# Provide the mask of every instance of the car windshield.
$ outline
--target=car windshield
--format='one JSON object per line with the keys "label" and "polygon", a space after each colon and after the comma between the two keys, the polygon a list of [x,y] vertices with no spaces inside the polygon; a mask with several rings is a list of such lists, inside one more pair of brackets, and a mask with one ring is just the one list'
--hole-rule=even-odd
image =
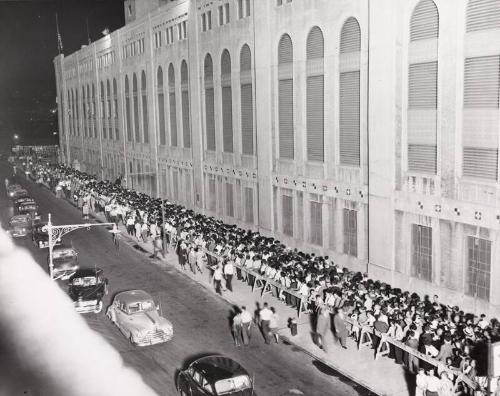
{"label": "car windshield", "polygon": [[68,259],[75,257],[77,255],[72,251],[57,251],[53,253],[53,258],[54,260],[59,259],[65,260]]}
{"label": "car windshield", "polygon": [[217,381],[214,385],[217,394],[223,394],[236,391],[240,391],[246,389],[250,387],[250,378],[246,375],[240,375],[238,376]]}
{"label": "car windshield", "polygon": [[131,303],[129,303],[127,308],[129,313],[133,314],[134,313],[149,311],[155,310],[155,306],[153,302],[153,301],[148,300],[150,301],[143,301]]}
{"label": "car windshield", "polygon": [[97,280],[96,277],[92,276],[88,276],[88,277],[75,278],[72,282],[73,286],[86,287],[94,286],[97,284]]}

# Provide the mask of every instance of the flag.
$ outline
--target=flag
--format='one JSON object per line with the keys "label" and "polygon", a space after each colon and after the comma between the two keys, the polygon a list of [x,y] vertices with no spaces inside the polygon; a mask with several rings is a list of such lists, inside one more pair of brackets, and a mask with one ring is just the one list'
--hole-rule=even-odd
{"label": "flag", "polygon": [[56,12],[56,27],[57,33],[58,47],[58,51],[60,55],[63,51],[63,46],[62,39],[60,34],[58,20],[58,16]]}

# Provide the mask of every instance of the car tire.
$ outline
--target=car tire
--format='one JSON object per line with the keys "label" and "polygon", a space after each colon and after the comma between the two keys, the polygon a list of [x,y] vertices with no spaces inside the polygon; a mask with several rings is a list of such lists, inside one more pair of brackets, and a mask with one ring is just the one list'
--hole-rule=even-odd
{"label": "car tire", "polygon": [[94,313],[98,314],[99,313],[102,311],[103,306],[103,302],[101,301],[100,300],[96,307],[94,311]]}
{"label": "car tire", "polygon": [[136,343],[134,342],[132,334],[131,334],[129,339],[130,343],[134,346],[136,346]]}

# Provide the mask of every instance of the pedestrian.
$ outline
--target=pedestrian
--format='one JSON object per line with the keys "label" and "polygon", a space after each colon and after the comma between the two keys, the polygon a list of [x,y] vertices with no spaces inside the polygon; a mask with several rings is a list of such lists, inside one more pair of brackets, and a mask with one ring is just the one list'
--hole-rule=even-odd
{"label": "pedestrian", "polygon": [[272,312],[272,313],[269,325],[270,333],[273,334],[276,343],[280,343],[279,342],[278,325],[279,317],[274,307],[269,308]]}
{"label": "pedestrian", "polygon": [[438,391],[441,385],[441,380],[435,376],[434,369],[434,367],[430,367],[427,371],[426,385],[426,389],[425,396],[439,396],[439,395]]}
{"label": "pedestrian", "polygon": [[218,264],[215,269],[213,278],[214,280],[215,291],[220,295],[222,295],[221,284],[223,277],[222,269],[222,265],[220,264]]}
{"label": "pedestrian", "polygon": [[126,226],[128,235],[133,236],[134,234],[134,219],[130,216],[128,216],[126,222]]}
{"label": "pedestrian", "polygon": [[140,241],[141,237],[141,223],[138,221],[136,221],[134,226],[135,230],[135,235],[138,242]]}
{"label": "pedestrian", "polygon": [[198,248],[198,251],[196,255],[196,266],[199,272],[202,274],[204,270],[206,263],[206,255],[202,248]]}
{"label": "pedestrian", "polygon": [[152,258],[157,259],[158,259],[158,252],[161,252],[164,259],[165,259],[165,255],[163,251],[161,238],[160,237],[159,235],[156,235],[155,239],[153,241],[153,254]]}
{"label": "pedestrian", "polygon": [[418,373],[416,376],[416,381],[415,396],[425,396],[427,384],[427,376],[425,375],[425,371],[423,367],[418,368]]}
{"label": "pedestrian", "polygon": [[269,335],[270,331],[270,323],[273,312],[269,309],[268,304],[267,302],[264,302],[263,307],[260,311],[259,314],[261,326],[261,330],[263,334],[265,341],[266,344],[270,344],[270,339]]}
{"label": "pedestrian", "polygon": [[177,246],[177,250],[178,260],[180,265],[183,270],[185,270],[186,263],[187,259],[187,246],[183,239],[181,240],[179,244]]}
{"label": "pedestrian", "polygon": [[243,341],[244,345],[248,345],[251,337],[252,317],[251,313],[247,310],[245,306],[242,306],[241,309],[242,331]]}
{"label": "pedestrian", "polygon": [[7,189],[9,186],[9,179],[7,178],[5,178],[5,188]]}
{"label": "pedestrian", "polygon": [[195,274],[196,274],[196,265],[198,249],[197,246],[195,249],[192,245],[191,247],[188,254],[188,262],[192,273]]}
{"label": "pedestrian", "polygon": [[147,243],[148,242],[148,238],[149,228],[147,222],[143,221],[141,227],[141,234],[143,241],[143,242]]}
{"label": "pedestrian", "polygon": [[113,228],[108,232],[112,233],[112,239],[116,250],[119,250],[119,245],[120,233],[121,231],[117,228],[116,224],[113,224]]}
{"label": "pedestrian", "polygon": [[334,317],[334,324],[335,332],[336,336],[340,342],[342,348],[347,349],[346,342],[348,333],[344,314],[343,310],[340,306],[337,310],[337,314]]}
{"label": "pedestrian", "polygon": [[82,215],[84,219],[89,219],[89,206],[87,202],[84,202],[82,208]]}
{"label": "pedestrian", "polygon": [[232,285],[232,280],[234,273],[234,264],[232,258],[231,258],[225,263],[224,268],[224,275],[226,283],[226,287],[229,291],[233,292]]}
{"label": "pedestrian", "polygon": [[236,314],[233,318],[232,329],[233,333],[233,337],[235,342],[236,347],[240,347],[242,343],[242,323],[241,312],[238,310]]}
{"label": "pedestrian", "polygon": [[[407,367],[412,373],[417,373],[419,366],[419,359],[415,355],[411,353],[405,352],[404,356]],[[410,330],[407,335],[407,339],[405,344],[416,351],[418,348],[418,342],[419,344],[418,338],[414,330]]]}
{"label": "pedestrian", "polygon": [[331,315],[329,308],[325,305],[321,308],[317,319],[316,328],[316,333],[317,343],[319,347],[323,349],[325,353],[328,353],[327,339],[327,335],[328,335],[331,328]]}
{"label": "pedestrian", "polygon": [[438,392],[439,396],[454,396],[455,394],[453,382],[450,379],[449,375],[446,371],[442,371],[440,376],[441,376],[440,384],[438,390]]}

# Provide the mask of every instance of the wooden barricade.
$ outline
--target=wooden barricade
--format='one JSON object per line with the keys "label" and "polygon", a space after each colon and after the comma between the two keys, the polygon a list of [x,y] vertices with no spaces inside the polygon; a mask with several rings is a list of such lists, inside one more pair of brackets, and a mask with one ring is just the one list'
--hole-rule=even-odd
{"label": "wooden barricade", "polygon": [[388,336],[385,334],[379,333],[380,338],[380,342],[379,343],[376,352],[375,357],[376,361],[379,357],[388,355],[390,352],[390,344],[388,340]]}
{"label": "wooden barricade", "polygon": [[358,344],[358,349],[360,350],[364,347],[374,348],[373,347],[372,328],[365,326],[364,325],[361,329]]}

